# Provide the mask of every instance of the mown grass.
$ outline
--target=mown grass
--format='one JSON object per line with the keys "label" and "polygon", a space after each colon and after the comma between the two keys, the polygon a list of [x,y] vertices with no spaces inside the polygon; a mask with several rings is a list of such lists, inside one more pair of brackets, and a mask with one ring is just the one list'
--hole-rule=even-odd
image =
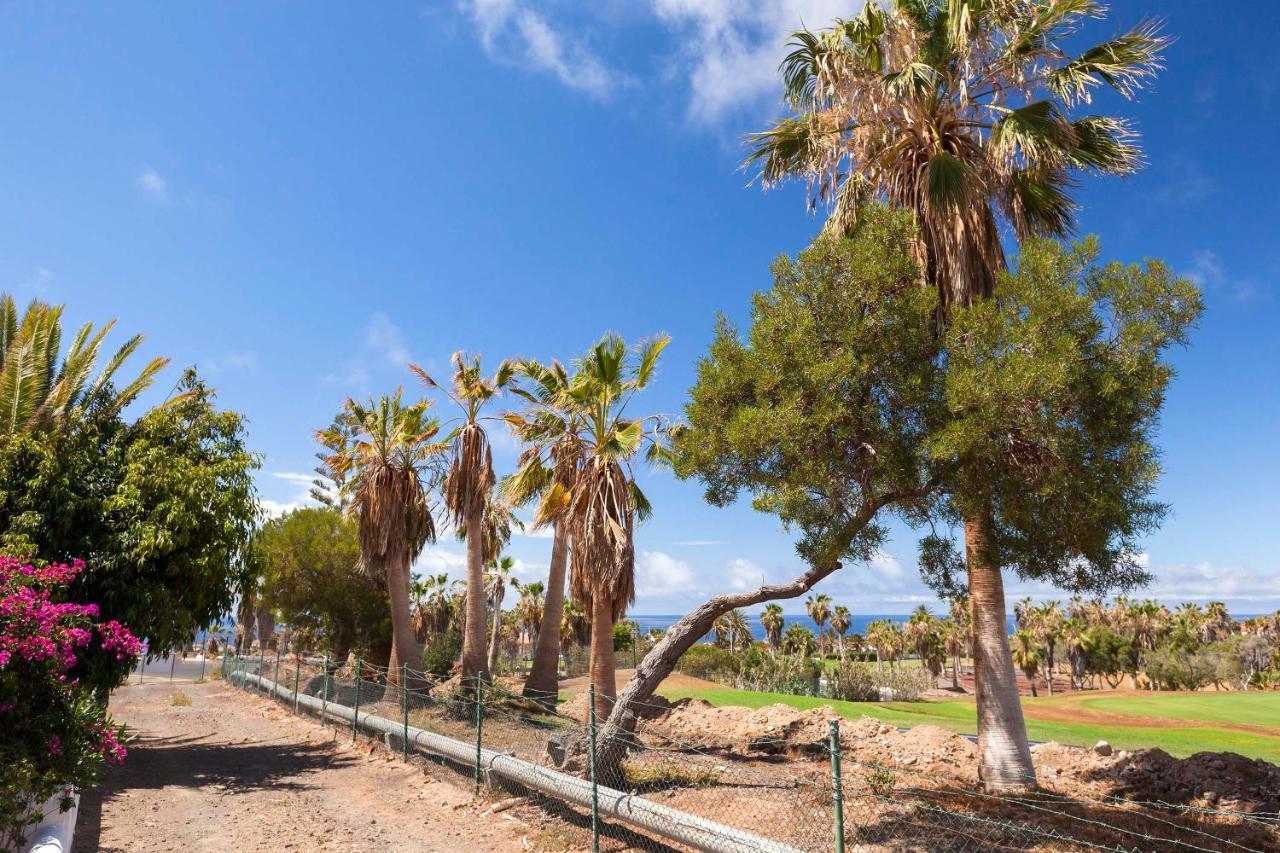
{"label": "mown grass", "polygon": [[1139,696],[1104,697],[1082,700],[1081,705],[1101,711],[1149,717],[1263,726],[1280,730],[1280,692],[1205,692],[1190,694],[1155,694]]}
{"label": "mown grass", "polygon": [[[1176,756],[1186,756],[1201,751],[1227,751],[1280,763],[1280,737],[1229,730],[1213,726],[1214,721],[1235,722],[1243,712],[1227,712],[1215,703],[1209,717],[1176,717],[1180,719],[1206,719],[1205,727],[1168,728],[1153,720],[1151,726],[1122,726],[1061,722],[1037,719],[1034,712],[1041,701],[1024,702],[1029,738],[1036,740],[1088,746],[1102,739],[1121,749],[1158,747]],[[830,705],[844,718],[855,719],[865,714],[894,725],[907,727],[928,723],[956,732],[970,734],[976,731],[976,715],[973,699],[910,703],[848,702],[821,698],[719,688],[715,689],[660,688],[659,693],[672,700],[689,697],[701,699],[715,705],[734,705],[757,708],[776,703],[807,709]],[[1200,697],[1161,696],[1154,694],[1150,697],[1138,697],[1137,702],[1153,702],[1156,709],[1164,707],[1164,700]],[[1171,702],[1167,707],[1181,714],[1196,714],[1196,703]],[[1149,710],[1139,712],[1146,716],[1158,716]],[[1240,699],[1247,694],[1230,694]]]}

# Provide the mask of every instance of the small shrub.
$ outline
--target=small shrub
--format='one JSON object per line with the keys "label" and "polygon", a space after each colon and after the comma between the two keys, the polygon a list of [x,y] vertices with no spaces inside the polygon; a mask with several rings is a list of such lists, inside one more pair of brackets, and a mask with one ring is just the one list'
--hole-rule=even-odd
{"label": "small shrub", "polygon": [[874,795],[886,798],[892,794],[896,781],[895,774],[889,768],[878,767],[869,771],[866,776],[866,781],[869,788]]}
{"label": "small shrub", "polygon": [[684,767],[668,763],[656,765],[640,765],[624,761],[621,765],[626,788],[633,791],[647,791],[719,785],[720,777],[714,769],[697,767]]}
{"label": "small shrub", "polygon": [[456,631],[450,630],[437,635],[427,647],[423,654],[422,664],[425,671],[440,678],[447,678],[450,673],[455,662],[461,653],[462,643],[460,635]]}
{"label": "small shrub", "polygon": [[175,692],[170,695],[169,700],[169,705],[176,707],[189,707],[193,704],[191,700],[184,692]]}

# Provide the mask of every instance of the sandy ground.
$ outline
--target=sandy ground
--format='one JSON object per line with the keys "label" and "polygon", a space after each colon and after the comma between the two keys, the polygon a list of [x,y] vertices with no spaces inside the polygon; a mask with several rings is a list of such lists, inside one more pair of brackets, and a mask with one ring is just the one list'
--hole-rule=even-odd
{"label": "sandy ground", "polygon": [[[489,803],[473,800],[470,791],[393,759],[366,741],[355,747],[335,729],[289,714],[284,708],[218,683],[149,682],[123,687],[112,696],[110,712],[136,735],[126,765],[113,773],[98,790],[86,796],[80,813],[74,851],[227,851],[329,850],[362,851],[525,850],[531,829],[509,812],[479,816]],[[174,706],[170,696],[178,691],[190,698],[191,706]]]}

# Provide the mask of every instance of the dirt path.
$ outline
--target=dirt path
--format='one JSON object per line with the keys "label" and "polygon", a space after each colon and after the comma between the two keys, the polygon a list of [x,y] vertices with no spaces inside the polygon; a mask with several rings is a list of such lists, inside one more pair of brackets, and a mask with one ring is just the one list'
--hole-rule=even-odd
{"label": "dirt path", "polygon": [[[531,830],[508,812],[479,816],[486,804],[472,800],[469,791],[390,758],[382,748],[349,747],[349,739],[306,718],[294,717],[281,707],[217,683],[146,682],[121,688],[112,696],[110,712],[137,736],[125,766],[111,775],[97,792],[86,796],[77,827],[75,851],[233,851],[326,850],[363,851],[526,850],[523,839]],[[190,706],[175,706],[169,697],[179,691],[190,699]]]}

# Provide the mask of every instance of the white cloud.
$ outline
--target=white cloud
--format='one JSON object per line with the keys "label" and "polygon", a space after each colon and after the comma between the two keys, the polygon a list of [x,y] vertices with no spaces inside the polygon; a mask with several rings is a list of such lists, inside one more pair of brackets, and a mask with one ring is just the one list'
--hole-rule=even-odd
{"label": "white cloud", "polygon": [[688,75],[691,87],[689,114],[696,122],[713,123],[738,109],[757,105],[762,99],[780,91],[779,63],[785,54],[790,33],[802,27],[826,28],[835,17],[851,17],[859,11],[862,3],[852,0],[654,0],[654,12],[677,36],[684,74]]}
{"label": "white cloud", "polygon": [[266,514],[268,518],[275,518],[302,507],[303,503],[296,501],[290,501],[284,502],[259,498],[259,505]]}
{"label": "white cloud", "polygon": [[1200,249],[1192,252],[1192,264],[1183,274],[1203,290],[1226,290],[1238,299],[1248,299],[1258,295],[1257,283],[1249,279],[1238,279],[1227,274],[1220,256],[1212,250]]}
{"label": "white cloud", "polygon": [[304,488],[309,489],[316,475],[311,473],[289,472],[271,472],[271,476],[291,483]]}
{"label": "white cloud", "polygon": [[139,174],[137,178],[137,185],[144,193],[160,201],[168,197],[168,183],[154,168],[146,167]]}
{"label": "white cloud", "polygon": [[1280,576],[1263,574],[1255,570],[1238,566],[1219,566],[1205,561],[1192,565],[1151,567],[1155,579],[1151,585],[1134,594],[1159,599],[1170,606],[1183,601],[1200,602],[1214,600],[1267,603],[1269,609],[1280,602]]}
{"label": "white cloud", "polygon": [[437,545],[426,548],[414,564],[413,569],[415,573],[436,573],[461,571],[465,572],[466,564],[466,555]]}
{"label": "white cloud", "polygon": [[366,345],[383,356],[387,362],[402,367],[412,360],[402,331],[385,312],[375,312],[370,319],[366,334]]}
{"label": "white cloud", "polygon": [[694,572],[689,564],[658,551],[642,551],[636,563],[636,589],[638,597],[661,597],[693,591],[695,580]]}
{"label": "white cloud", "polygon": [[487,55],[496,62],[510,63],[527,69],[551,73],[564,85],[602,100],[608,98],[618,87],[631,84],[630,78],[611,68],[579,37],[569,34],[553,25],[545,16],[521,0],[464,0],[460,7],[471,17]]}
{"label": "white cloud", "polygon": [[764,584],[767,572],[764,567],[752,561],[742,558],[735,558],[729,562],[727,583],[732,590],[738,592],[755,589]]}

